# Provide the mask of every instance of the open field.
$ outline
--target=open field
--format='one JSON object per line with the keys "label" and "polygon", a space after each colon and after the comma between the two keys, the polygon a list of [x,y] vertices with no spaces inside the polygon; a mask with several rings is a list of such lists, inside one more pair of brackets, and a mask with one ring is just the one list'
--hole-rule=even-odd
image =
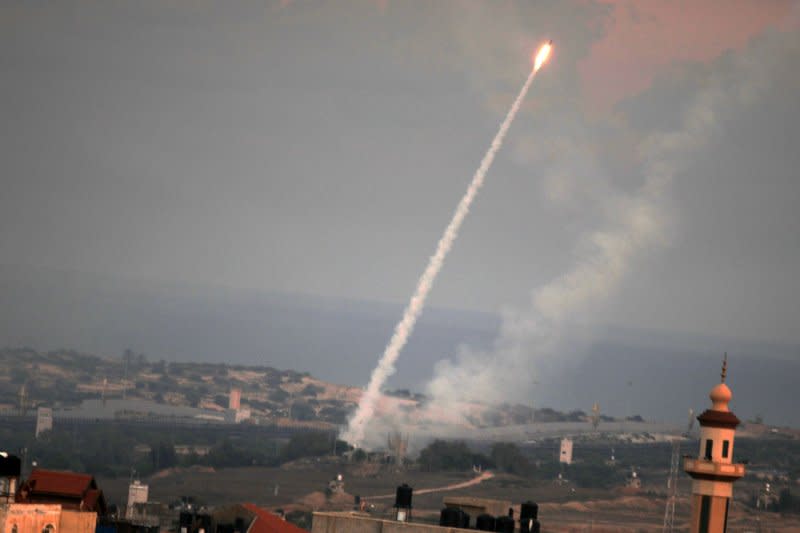
{"label": "open field", "polygon": [[[370,499],[370,497],[392,493],[397,485],[407,482],[418,490],[462,483],[478,476],[472,472],[436,472],[373,470],[321,460],[307,460],[275,468],[184,469],[157,475],[149,480],[151,499],[164,502],[174,501],[183,495],[191,495],[201,502],[219,504],[249,501],[271,508],[342,511],[352,509],[355,494],[375,504],[374,514],[389,516],[393,499]],[[543,531],[661,531],[665,501],[659,487],[645,484],[640,492],[629,492],[619,489],[584,489],[555,484],[552,480],[529,479],[507,474],[497,474],[480,483],[456,490],[414,495],[414,515],[416,520],[436,521],[444,496],[457,495],[509,500],[515,503],[530,499],[539,503]],[[760,523],[761,531],[800,531],[800,517],[782,517],[774,513],[758,513],[737,501],[731,506],[730,531],[756,531]],[[677,503],[675,517],[678,530],[687,529],[690,510],[688,498],[690,488],[689,479],[681,478],[679,488],[682,496]],[[101,479],[99,483],[111,501],[121,503],[125,498],[127,479]],[[344,475],[346,495],[326,499],[323,494],[328,482],[338,474]],[[738,493],[743,497],[747,492],[746,488]]]}

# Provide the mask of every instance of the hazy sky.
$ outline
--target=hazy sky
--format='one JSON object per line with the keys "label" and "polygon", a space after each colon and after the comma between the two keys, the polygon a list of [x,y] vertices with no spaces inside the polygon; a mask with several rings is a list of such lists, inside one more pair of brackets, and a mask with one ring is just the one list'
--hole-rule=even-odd
{"label": "hazy sky", "polygon": [[669,241],[637,255],[630,273],[609,297],[601,320],[620,324],[785,341],[800,340],[800,4],[776,1],[635,2],[631,1],[520,2],[416,1],[331,2],[83,1],[36,2],[9,0],[0,3],[0,159],[3,168],[0,198],[0,262],[121,275],[134,278],[174,280],[404,302],[528,70],[533,52],[544,39],[555,39],[553,60],[539,75],[431,295],[432,305],[493,311],[527,304],[531,292],[569,268],[586,234],[609,218],[607,199],[635,193],[642,183],[641,142],[654,132],[674,128],[686,105],[713,77],[726,76],[737,57],[766,49],[773,66],[758,101],[743,109],[725,109],[712,141],[688,158],[665,203],[669,218]]}

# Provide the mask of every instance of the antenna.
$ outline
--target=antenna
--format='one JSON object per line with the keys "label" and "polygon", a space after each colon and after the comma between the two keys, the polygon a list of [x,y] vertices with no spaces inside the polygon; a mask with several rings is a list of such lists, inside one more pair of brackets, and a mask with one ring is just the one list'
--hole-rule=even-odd
{"label": "antenna", "polygon": [[725,381],[726,376],[727,372],[727,352],[725,352],[720,377],[721,375],[721,383],[724,383]]}
{"label": "antenna", "polygon": [[667,495],[663,525],[662,531],[665,533],[673,531],[674,525],[675,506],[677,498],[677,490],[678,472],[680,464],[680,439],[677,438],[672,441],[672,449],[669,476],[667,482]]}
{"label": "antenna", "polygon": [[24,382],[20,388],[19,395],[19,407],[20,415],[25,415],[26,413],[27,406],[26,402],[27,398],[26,384]]}

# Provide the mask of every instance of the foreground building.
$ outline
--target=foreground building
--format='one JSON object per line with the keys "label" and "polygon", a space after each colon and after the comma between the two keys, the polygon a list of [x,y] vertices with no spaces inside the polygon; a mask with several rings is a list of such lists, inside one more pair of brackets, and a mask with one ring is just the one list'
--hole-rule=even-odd
{"label": "foreground building", "polygon": [[712,389],[709,395],[713,406],[697,417],[700,424],[700,450],[697,458],[685,458],[684,469],[692,478],[692,513],[690,527],[691,533],[724,533],[727,529],[727,523],[729,507],[732,496],[733,483],[745,474],[745,465],[732,463],[735,428],[741,423],[728,407],[733,394],[725,383],[727,362],[725,357],[721,374],[721,382]]}
{"label": "foreground building", "polygon": [[18,457],[2,454],[0,458],[0,533],[24,533],[28,532],[57,533],[61,531],[72,533],[95,533],[99,513],[105,513],[105,499],[91,476],[80,474],[34,470],[29,478],[17,488],[21,463]]}
{"label": "foreground building", "polygon": [[219,507],[210,513],[181,512],[177,532],[182,533],[307,533],[306,531],[286,521],[280,517],[262,508],[250,503]]}

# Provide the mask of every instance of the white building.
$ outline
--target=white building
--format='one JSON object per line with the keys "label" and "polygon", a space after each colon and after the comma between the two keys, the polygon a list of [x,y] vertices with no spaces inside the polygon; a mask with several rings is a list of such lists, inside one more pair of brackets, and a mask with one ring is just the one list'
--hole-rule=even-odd
{"label": "white building", "polygon": [[47,431],[51,431],[53,426],[53,413],[52,408],[46,407],[38,407],[37,414],[35,436],[37,438],[43,433]]}
{"label": "white building", "polygon": [[568,438],[563,438],[561,441],[560,447],[559,462],[569,465],[572,463],[573,449],[573,441]]}
{"label": "white building", "polygon": [[133,516],[134,505],[147,503],[149,494],[149,488],[147,484],[143,484],[138,480],[134,480],[129,486],[128,498],[126,512],[126,518],[131,519]]}

